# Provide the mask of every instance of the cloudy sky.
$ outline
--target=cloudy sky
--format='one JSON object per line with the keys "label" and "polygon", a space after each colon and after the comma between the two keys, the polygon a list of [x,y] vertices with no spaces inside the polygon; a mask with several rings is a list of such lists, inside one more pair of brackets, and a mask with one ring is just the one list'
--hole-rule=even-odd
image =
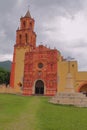
{"label": "cloudy sky", "polygon": [[13,48],[13,47],[15,43],[15,39],[16,29],[18,28],[20,21],[20,17],[25,15],[25,14],[28,9],[28,5],[30,6],[29,9],[32,17],[34,17],[35,21],[35,31],[37,35],[37,45],[42,44],[49,46],[52,48],[56,47],[66,59],[69,56],[73,58],[78,61],[79,70],[87,70],[87,0],[6,0],[8,1],[4,0],[0,2],[0,61],[8,60],[12,60]]}

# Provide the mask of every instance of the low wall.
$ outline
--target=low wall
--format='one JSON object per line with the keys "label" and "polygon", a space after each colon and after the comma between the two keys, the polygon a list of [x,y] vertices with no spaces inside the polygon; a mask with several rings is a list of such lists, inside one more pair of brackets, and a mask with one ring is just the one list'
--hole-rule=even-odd
{"label": "low wall", "polygon": [[[14,88],[9,87],[9,85],[7,86],[3,84],[1,85],[0,86],[0,93],[13,94],[18,94],[15,90]],[[22,92],[19,93],[22,94]]]}

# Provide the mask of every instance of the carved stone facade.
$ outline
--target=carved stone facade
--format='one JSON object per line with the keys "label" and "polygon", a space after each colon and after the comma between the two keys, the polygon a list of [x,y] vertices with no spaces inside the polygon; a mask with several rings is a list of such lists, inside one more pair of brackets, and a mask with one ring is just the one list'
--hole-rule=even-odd
{"label": "carved stone facade", "polygon": [[[35,48],[35,49],[30,52],[28,52],[25,54],[24,71],[24,82],[23,87],[24,85],[23,93],[24,95],[29,94],[29,95],[34,94],[38,94],[51,95],[55,95],[55,94],[57,91],[57,63],[58,51],[55,49],[52,50],[42,45],[39,45],[39,46]],[[41,83],[41,81],[43,85],[40,86],[43,86],[43,88],[39,88],[41,87],[39,86]],[[38,86],[37,84],[38,81]]]}

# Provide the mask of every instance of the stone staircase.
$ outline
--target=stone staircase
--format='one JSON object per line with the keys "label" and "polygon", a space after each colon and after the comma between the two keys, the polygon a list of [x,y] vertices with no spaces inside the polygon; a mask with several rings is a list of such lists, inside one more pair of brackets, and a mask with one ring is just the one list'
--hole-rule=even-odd
{"label": "stone staircase", "polygon": [[82,94],[84,93],[75,92],[74,87],[74,83],[73,85],[74,81],[73,83],[74,80],[72,75],[70,74],[72,73],[68,73],[66,77],[66,82],[65,91],[63,92],[59,92],[53,97],[48,101],[51,103],[58,104],[69,105],[73,105],[77,107],[87,107],[87,99],[86,95]]}
{"label": "stone staircase", "polygon": [[87,99],[86,95],[82,94],[83,93],[71,92],[73,93],[69,92],[60,92],[62,93],[58,93],[53,97],[51,98],[49,102],[51,103],[58,104],[69,105],[73,105],[79,107],[87,107]]}

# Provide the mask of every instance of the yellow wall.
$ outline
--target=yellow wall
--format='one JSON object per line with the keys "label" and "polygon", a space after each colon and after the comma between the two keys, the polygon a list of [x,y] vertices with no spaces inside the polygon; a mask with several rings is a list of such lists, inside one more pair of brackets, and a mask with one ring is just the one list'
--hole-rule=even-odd
{"label": "yellow wall", "polygon": [[87,72],[82,72],[78,71],[78,68],[77,61],[70,61],[70,63],[68,62],[69,61],[59,61],[58,64],[58,92],[62,92],[65,91],[66,83],[67,82],[66,79],[68,73],[69,65],[70,64],[70,73],[71,73],[73,80],[73,84],[76,92],[77,91],[78,91],[81,86],[81,85],[86,84],[87,84]]}
{"label": "yellow wall", "polygon": [[24,66],[24,62],[25,52],[29,51],[29,48],[25,47],[26,48],[22,47],[20,48],[16,48],[16,52],[15,55],[16,53],[15,60],[15,81],[14,79],[15,83],[14,84],[16,91],[20,91],[20,86],[19,88],[18,83],[21,82],[21,84],[23,80]]}
{"label": "yellow wall", "polygon": [[71,62],[65,61],[59,61],[58,64],[58,91],[60,92],[65,91],[66,84],[66,80],[69,69],[69,65],[70,67],[70,72],[73,78],[73,84],[75,84],[76,77],[77,71],[77,62],[75,61],[69,61]]}
{"label": "yellow wall", "polygon": [[87,72],[81,71],[79,71],[76,76],[77,80],[87,80]]}

